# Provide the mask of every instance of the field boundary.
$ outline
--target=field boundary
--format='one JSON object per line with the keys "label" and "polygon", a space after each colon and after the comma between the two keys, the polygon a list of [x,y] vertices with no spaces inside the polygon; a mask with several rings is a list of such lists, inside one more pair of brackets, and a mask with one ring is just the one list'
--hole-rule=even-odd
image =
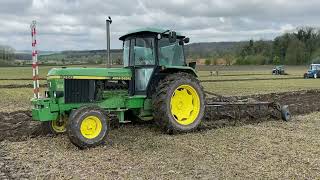
{"label": "field boundary", "polygon": [[[242,100],[249,100],[275,102],[279,103],[282,105],[288,105],[291,114],[296,115],[307,114],[313,112],[320,111],[320,101],[314,101],[314,99],[319,99],[320,95],[320,90],[304,90],[298,91],[263,94],[257,95],[224,97],[216,94],[216,97],[206,98],[206,102],[230,102]],[[22,140],[43,134],[40,122],[32,120],[31,114],[31,110],[22,111],[4,112],[0,112],[0,141],[6,140]],[[231,123],[238,120],[236,119],[255,121],[259,121],[259,119],[270,119],[267,109],[261,109],[257,112],[249,106],[239,109],[236,107],[229,107],[215,108],[206,108],[205,122],[205,129],[211,129],[211,127],[217,127],[217,120],[226,120]]]}
{"label": "field boundary", "polygon": [[[31,78],[0,78],[0,82],[2,80],[14,80],[25,81],[23,80],[28,81],[33,81],[33,79]],[[46,78],[39,78],[39,80],[46,80]]]}
{"label": "field boundary", "polygon": [[[234,79],[216,80],[201,80],[199,81],[205,83],[216,82],[221,82],[244,81],[255,81],[272,80],[288,80],[303,79],[300,77],[291,77],[287,78],[258,78],[238,79]],[[0,88],[31,88],[34,86],[31,84],[3,84],[5,85],[0,85]],[[0,81],[3,80],[14,80],[12,81],[19,80],[27,80],[31,81],[33,79],[28,79],[22,78],[24,79],[0,79]],[[47,84],[40,84],[40,87],[47,87]],[[40,80],[46,80],[42,78],[41,78]]]}
{"label": "field boundary", "polygon": [[289,80],[300,79],[304,79],[300,77],[290,77],[288,78],[258,78],[242,79],[233,79],[217,80],[200,80],[200,82],[219,82],[234,81],[250,81],[265,80]]}
{"label": "field boundary", "polygon": [[[33,84],[8,84],[6,85],[0,85],[0,89],[8,89],[23,88],[33,88]],[[40,84],[39,86],[43,88],[43,87],[47,87],[47,84]]]}

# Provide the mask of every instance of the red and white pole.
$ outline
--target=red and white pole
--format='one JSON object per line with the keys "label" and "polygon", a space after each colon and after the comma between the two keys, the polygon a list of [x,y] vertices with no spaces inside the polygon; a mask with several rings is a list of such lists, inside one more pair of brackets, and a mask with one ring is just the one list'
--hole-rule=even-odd
{"label": "red and white pole", "polygon": [[39,86],[39,76],[38,61],[37,57],[38,53],[37,49],[36,32],[36,21],[32,21],[31,27],[32,45],[32,62],[33,76],[34,94],[34,98],[38,98],[40,97]]}

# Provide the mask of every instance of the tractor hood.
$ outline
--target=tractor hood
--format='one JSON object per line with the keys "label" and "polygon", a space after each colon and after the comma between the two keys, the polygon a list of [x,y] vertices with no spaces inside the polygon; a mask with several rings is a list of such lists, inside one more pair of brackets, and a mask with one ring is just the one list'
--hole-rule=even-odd
{"label": "tractor hood", "polygon": [[101,79],[120,80],[131,80],[132,74],[131,70],[127,68],[53,68],[48,72],[47,79]]}

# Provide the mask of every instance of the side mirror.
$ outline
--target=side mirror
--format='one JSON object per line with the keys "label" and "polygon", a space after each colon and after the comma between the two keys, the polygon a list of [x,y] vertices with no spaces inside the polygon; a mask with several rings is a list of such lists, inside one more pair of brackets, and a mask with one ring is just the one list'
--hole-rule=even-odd
{"label": "side mirror", "polygon": [[176,42],[177,36],[176,37],[176,32],[174,31],[170,31],[169,34],[169,42],[172,43]]}
{"label": "side mirror", "polygon": [[190,39],[191,38],[186,37],[188,38],[184,38],[183,41],[185,43],[189,43]]}

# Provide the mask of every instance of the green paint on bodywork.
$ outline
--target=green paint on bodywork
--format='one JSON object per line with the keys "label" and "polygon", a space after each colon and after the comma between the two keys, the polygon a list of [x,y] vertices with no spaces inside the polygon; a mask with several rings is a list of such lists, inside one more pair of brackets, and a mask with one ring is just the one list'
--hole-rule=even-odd
{"label": "green paint on bodywork", "polygon": [[[146,28],[141,28],[131,31],[130,31],[124,35],[119,38],[119,40],[123,40],[127,37],[134,34],[142,34],[148,32],[158,34],[165,32],[167,29],[158,28],[154,27],[144,27]],[[177,38],[183,38],[186,37],[181,34],[182,33],[177,32],[176,31]],[[164,33],[167,34],[168,34],[168,32]]]}
{"label": "green paint on bodywork", "polygon": [[[128,90],[115,89],[111,88],[106,90],[103,88],[97,88],[97,92],[95,92],[95,101],[86,103],[65,103],[64,98],[65,93],[64,91],[66,79],[88,79],[93,80],[98,83],[104,82],[104,80],[132,80],[133,77],[138,78],[137,74],[133,75],[134,72],[129,68],[86,68],[54,68],[49,71],[47,75],[49,98],[32,99],[31,101],[33,106],[32,111],[33,119],[39,121],[55,121],[62,115],[69,115],[73,109],[77,109],[83,106],[97,106],[109,112],[113,112],[117,114],[120,122],[125,122],[124,113],[127,110],[132,110],[136,116],[140,117],[143,120],[151,120],[153,110],[151,100],[145,95],[138,95],[130,96]],[[179,41],[186,36],[176,32],[178,38],[177,42],[168,44],[163,46],[160,52],[162,56],[157,58],[161,67],[161,71],[166,73],[187,72],[196,75],[196,72],[193,68],[186,66],[183,48],[184,47],[179,45]],[[156,35],[162,33],[166,34],[162,40],[168,40],[167,36],[168,32],[164,33],[167,29],[153,28],[146,28],[138,29],[128,33],[120,37],[120,40],[124,40],[128,37],[135,35],[153,34]],[[130,52],[135,52],[134,55],[143,57],[150,60],[154,55],[151,50],[134,47]],[[141,76],[140,79],[136,79],[137,83],[141,78]],[[145,73],[142,77],[146,76]]]}
{"label": "green paint on bodywork", "polygon": [[[63,98],[45,98],[35,99],[35,98],[31,100],[33,106],[32,111],[32,115],[34,120],[41,121],[53,121],[58,119],[59,114],[70,114],[71,110],[76,109],[82,106],[88,106],[92,105],[97,106],[108,111],[117,112],[121,112],[125,111],[129,109],[151,109],[151,104],[149,99],[146,99],[146,96],[136,95],[138,96],[128,96],[128,92],[125,90],[117,90],[115,91],[107,91],[103,92],[104,99],[98,102],[86,103],[71,103],[65,104]],[[121,121],[124,121],[121,114]]]}
{"label": "green paint on bodywork", "polygon": [[130,69],[128,68],[54,68],[49,71],[47,76],[90,76],[109,77],[132,77],[132,73]]}
{"label": "green paint on bodywork", "polygon": [[48,121],[57,120],[58,118],[59,112],[57,106],[57,104],[50,99],[49,98],[45,98],[37,99],[33,98],[31,101],[33,105],[32,112],[32,114],[33,120],[44,121]]}
{"label": "green paint on bodywork", "polygon": [[[64,104],[64,97],[54,97],[54,92],[60,91],[64,92],[64,79],[48,79],[50,98],[46,98],[34,99],[31,101],[33,105],[32,114],[34,120],[43,121],[53,121],[58,119],[59,115],[64,114],[69,114],[71,110],[76,109],[82,106],[89,105],[96,105],[108,111],[118,112],[117,113],[121,121],[124,122],[123,113],[119,113],[131,109],[139,110],[137,116],[144,120],[148,120],[152,119],[152,106],[151,99],[147,99],[146,95],[139,95],[129,96],[128,90],[109,90],[103,91],[102,96],[102,100],[90,103],[72,103]],[[122,75],[124,74],[129,77],[131,77],[131,70],[124,68],[113,68],[109,69],[105,68],[65,68],[57,69],[50,71],[49,75],[56,76],[82,75],[87,76],[99,76],[104,75],[113,76],[121,76],[117,73],[112,72],[114,71],[119,71]],[[196,75],[195,69],[185,66],[164,66],[164,70],[175,71],[183,71],[190,72]],[[85,71],[90,70],[90,73],[88,72]],[[72,72],[68,71],[66,70],[71,70]]]}
{"label": "green paint on bodywork", "polygon": [[[64,79],[52,79],[48,80],[48,82],[49,90],[54,91],[64,91]],[[50,94],[51,97],[54,95]]]}

